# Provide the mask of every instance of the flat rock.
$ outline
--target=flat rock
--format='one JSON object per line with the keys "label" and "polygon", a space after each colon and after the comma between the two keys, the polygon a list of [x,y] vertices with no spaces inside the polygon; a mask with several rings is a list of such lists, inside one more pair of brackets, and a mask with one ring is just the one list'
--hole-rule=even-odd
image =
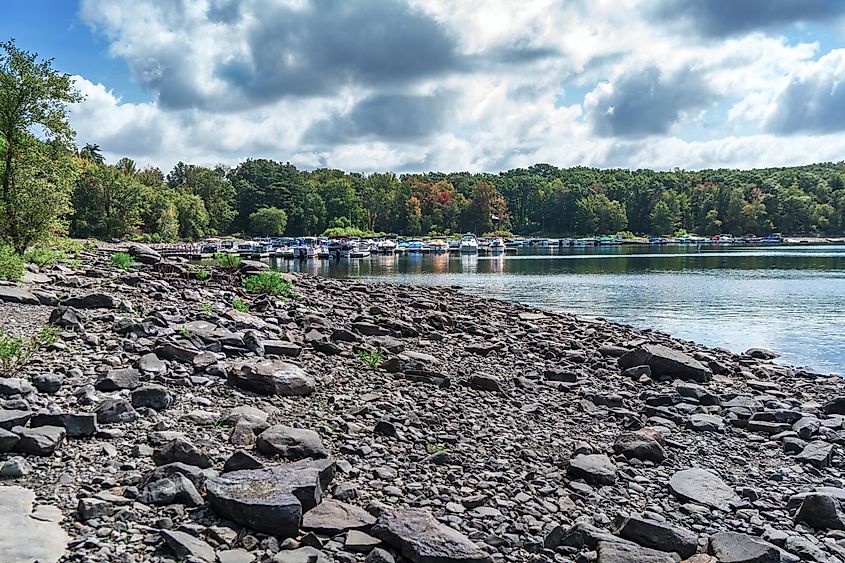
{"label": "flat rock", "polygon": [[66,436],[65,428],[52,426],[42,426],[44,427],[33,428],[13,427],[12,432],[18,435],[20,439],[15,446],[14,451],[25,454],[44,456],[50,456],[60,447]]}
{"label": "flat rock", "polygon": [[131,394],[131,401],[134,408],[146,407],[157,411],[166,409],[172,405],[174,399],[172,394],[166,387],[156,384],[151,384],[133,390]]}
{"label": "flat rock", "polygon": [[233,385],[265,395],[298,396],[309,395],[314,391],[315,385],[314,378],[306,373],[303,369],[297,366],[280,360],[263,359],[244,362],[234,365],[230,374],[230,381]]}
{"label": "flat rock", "polygon": [[0,302],[34,305],[39,305],[40,303],[38,299],[34,294],[27,290],[16,286],[0,286]]}
{"label": "flat rock", "polygon": [[164,465],[178,462],[199,467],[204,469],[209,468],[214,464],[210,457],[198,449],[195,445],[188,441],[183,439],[178,438],[168,442],[161,448],[154,451],[153,458],[156,465]]}
{"label": "flat rock", "polygon": [[72,297],[67,299],[62,302],[63,306],[85,309],[99,308],[114,309],[118,307],[119,303],[117,299],[110,295],[103,293],[97,292],[80,296]]}
{"label": "flat rock", "polygon": [[312,509],[321,502],[323,494],[334,476],[335,464],[333,460],[326,459],[317,461],[301,461],[265,469],[234,471],[210,478],[206,482],[207,497],[210,505],[219,515],[256,531],[282,537],[296,537],[303,513]]}
{"label": "flat rock", "polygon": [[299,356],[303,347],[296,343],[280,340],[264,340],[263,344],[266,355],[275,355],[280,356],[295,357]]}
{"label": "flat rock", "polygon": [[579,478],[592,485],[611,485],[615,483],[616,479],[616,467],[606,455],[602,454],[579,454],[570,460],[568,473],[570,477],[577,479]]}
{"label": "flat rock", "polygon": [[710,536],[710,551],[720,563],[781,563],[781,554],[776,546],[767,543],[757,538],[739,532],[721,532]]}
{"label": "flat rock", "polygon": [[58,561],[64,554],[69,538],[63,529],[55,522],[51,520],[32,518],[35,495],[31,490],[16,486],[2,486],[0,490],[0,504],[3,508],[0,512],[0,561],[7,563],[31,563],[35,561],[42,563],[52,563]]}
{"label": "flat rock", "polygon": [[332,499],[327,499],[303,515],[302,529],[333,536],[348,530],[364,529],[375,523],[375,518],[362,508]]}
{"label": "flat rock", "polygon": [[597,563],[677,563],[681,559],[673,554],[644,547],[632,543],[613,541],[602,541],[598,543],[598,554]]}
{"label": "flat rock", "polygon": [[35,392],[35,388],[26,380],[21,378],[6,377],[4,378],[0,378],[0,396],[14,397],[18,397]]}
{"label": "flat rock", "polygon": [[683,502],[693,502],[728,512],[736,504],[740,502],[738,495],[719,477],[709,471],[697,467],[679,471],[672,475],[669,482],[669,490]]}
{"label": "flat rock", "polygon": [[256,439],[256,447],[259,452],[268,456],[277,456],[290,461],[294,461],[306,458],[320,459],[329,456],[318,434],[312,430],[302,429],[281,425],[275,425],[261,432]]}
{"label": "flat rock", "polygon": [[687,425],[688,428],[695,431],[704,432],[720,432],[724,431],[725,422],[723,417],[716,415],[701,413],[697,413],[690,416]]}
{"label": "flat rock", "polygon": [[160,532],[164,541],[177,557],[181,559],[187,559],[196,560],[209,563],[215,563],[217,559],[215,551],[209,544],[202,540],[184,532],[172,530],[163,530]]}
{"label": "flat rock", "polygon": [[491,561],[490,557],[474,543],[461,533],[441,523],[427,510],[410,508],[385,511],[378,519],[372,530],[372,534],[400,551],[403,556],[415,563],[487,563]]}
{"label": "flat rock", "polygon": [[32,412],[25,410],[11,409],[9,410],[0,410],[0,428],[8,430],[16,426],[25,426],[32,416]]}
{"label": "flat rock", "polygon": [[690,356],[680,351],[672,349],[660,344],[648,344],[630,351],[619,358],[618,363],[624,369],[642,365],[649,365],[654,376],[663,376],[702,383],[710,381],[712,377],[712,371]]}
{"label": "flat rock", "polygon": [[642,432],[635,431],[633,432],[624,432],[618,436],[613,446],[614,453],[618,455],[623,455],[628,459],[638,459],[646,461],[651,461],[655,463],[660,463],[666,458],[663,446],[654,438]]}
{"label": "flat rock", "polygon": [[829,465],[833,451],[833,444],[821,440],[813,441],[806,445],[804,449],[793,458],[803,463],[807,463],[819,469],[823,469]]}
{"label": "flat rock", "polygon": [[617,534],[624,539],[631,541],[641,546],[662,551],[678,553],[681,557],[686,558],[691,556],[697,551],[698,541],[697,534],[689,530],[670,526],[653,520],[633,516],[624,518],[618,528]]}
{"label": "flat rock", "polygon": [[73,438],[89,437],[94,435],[98,431],[96,416],[94,413],[36,413],[32,418],[29,425],[34,428],[44,426],[52,426],[63,427],[66,431],[68,437]]}
{"label": "flat rock", "polygon": [[140,386],[140,375],[139,371],[133,368],[123,368],[112,370],[98,378],[94,388],[106,392],[124,390],[131,390]]}

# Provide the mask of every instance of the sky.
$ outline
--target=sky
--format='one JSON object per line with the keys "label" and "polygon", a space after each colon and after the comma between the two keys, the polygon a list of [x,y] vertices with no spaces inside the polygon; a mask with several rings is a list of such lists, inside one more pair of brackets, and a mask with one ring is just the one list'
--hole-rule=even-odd
{"label": "sky", "polygon": [[69,108],[77,145],[97,144],[111,163],[124,156],[169,171],[176,162],[235,165],[246,158],[270,158],[308,169],[328,167],[354,171],[499,171],[538,164],[656,169],[783,166],[845,160],[845,0],[58,0],[3,0],[0,41],[13,37],[19,47],[53,59],[56,69],[72,75],[85,100]]}

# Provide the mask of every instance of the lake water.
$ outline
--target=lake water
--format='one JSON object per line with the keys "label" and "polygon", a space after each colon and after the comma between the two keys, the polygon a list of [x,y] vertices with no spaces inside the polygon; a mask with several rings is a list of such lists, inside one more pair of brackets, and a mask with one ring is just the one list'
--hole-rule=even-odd
{"label": "lake water", "polygon": [[659,329],[677,337],[740,352],[752,347],[764,347],[781,353],[781,362],[825,372],[845,373],[845,245],[790,247],[706,247],[697,253],[694,247],[672,246],[632,246],[565,249],[528,249],[504,256],[448,255],[412,255],[378,256],[348,260],[273,261],[273,265],[285,271],[302,271],[325,276],[415,284],[456,285],[473,294],[523,302],[544,309],[618,321],[638,327]]}

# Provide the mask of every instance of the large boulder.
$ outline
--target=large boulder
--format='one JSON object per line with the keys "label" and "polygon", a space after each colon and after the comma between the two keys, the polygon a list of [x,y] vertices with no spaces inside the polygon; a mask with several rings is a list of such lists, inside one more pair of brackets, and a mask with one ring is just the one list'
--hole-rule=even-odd
{"label": "large boulder", "polygon": [[239,363],[233,366],[230,376],[230,382],[236,386],[259,393],[267,395],[296,396],[310,395],[314,390],[315,384],[313,376],[308,375],[301,367],[279,360],[269,359],[253,360]]}
{"label": "large boulder", "polygon": [[15,286],[0,286],[0,302],[34,305],[38,305],[41,303],[36,296],[25,289]]}
{"label": "large boulder", "polygon": [[18,435],[20,439],[15,446],[14,451],[25,454],[44,456],[50,456],[60,447],[64,440],[66,435],[66,431],[63,427],[46,426],[34,428],[13,427],[12,432]]}
{"label": "large boulder", "polygon": [[805,523],[818,530],[826,530],[830,529],[841,530],[845,530],[845,519],[840,511],[840,504],[838,500],[828,495],[816,493],[812,493],[805,496],[796,514],[795,519],[796,523]]}
{"label": "large boulder", "polygon": [[122,368],[111,370],[107,373],[100,376],[95,385],[95,389],[106,392],[124,390],[131,390],[140,386],[140,375],[139,371],[133,368]]}
{"label": "large boulder", "polygon": [[740,498],[721,478],[709,471],[698,468],[692,468],[676,472],[670,479],[669,488],[672,493],[683,502],[693,502],[728,512],[736,505],[740,503]]}
{"label": "large boulder", "polygon": [[638,431],[624,432],[619,435],[613,446],[614,454],[621,455],[628,459],[638,459],[646,461],[651,461],[655,463],[661,463],[665,458],[665,452],[663,446],[652,436],[644,432]]}
{"label": "large boulder", "polygon": [[710,551],[720,563],[781,563],[781,554],[777,547],[761,540],[745,534],[736,532],[721,532],[710,536]]}
{"label": "large boulder", "polygon": [[649,344],[637,348],[626,353],[618,359],[619,366],[624,369],[647,364],[651,369],[652,375],[657,377],[662,376],[698,382],[708,382],[712,377],[712,371],[695,359],[685,353],[672,349],[660,344]]}
{"label": "large boulder", "polygon": [[602,454],[579,454],[570,460],[568,473],[570,477],[576,479],[580,478],[591,485],[611,485],[615,483],[616,479],[616,467],[606,455]]}
{"label": "large boulder", "polygon": [[96,416],[94,413],[45,413],[33,414],[29,425],[34,428],[45,426],[63,427],[66,431],[68,437],[73,438],[89,437],[94,435],[98,431]]}
{"label": "large boulder", "polygon": [[624,539],[634,542],[641,546],[662,551],[678,553],[681,557],[686,558],[691,556],[697,551],[698,539],[697,534],[689,530],[670,526],[659,522],[635,516],[631,516],[623,519],[618,527],[617,534]]}
{"label": "large boulder", "polygon": [[474,543],[461,533],[441,523],[427,510],[409,508],[385,511],[378,519],[372,530],[373,534],[401,552],[403,556],[415,563],[489,563],[491,558]]}
{"label": "large boulder", "polygon": [[44,515],[51,513],[50,507],[38,507],[38,518],[33,513],[34,491],[16,486],[2,486],[0,490],[0,546],[0,562],[27,562],[54,563],[64,556],[69,537],[59,524],[52,518],[45,518]]}
{"label": "large boulder", "polygon": [[268,428],[259,434],[256,440],[256,447],[263,455],[273,456],[277,455],[286,460],[295,461],[306,458],[320,459],[329,456],[319,436],[315,431],[290,427],[282,425],[276,425]]}
{"label": "large boulder", "polygon": [[69,298],[63,301],[63,306],[84,309],[92,309],[97,308],[114,309],[119,306],[119,301],[113,296],[100,292],[97,292]]}
{"label": "large boulder", "polygon": [[322,501],[322,496],[334,476],[335,464],[333,460],[326,459],[317,461],[302,461],[264,469],[235,471],[209,478],[206,482],[207,497],[210,505],[219,515],[256,531],[282,537],[295,537],[298,533],[303,513],[314,508]]}
{"label": "large boulder", "polygon": [[147,246],[142,244],[133,244],[129,247],[128,251],[135,261],[144,264],[157,264],[162,260],[162,256],[158,252]]}

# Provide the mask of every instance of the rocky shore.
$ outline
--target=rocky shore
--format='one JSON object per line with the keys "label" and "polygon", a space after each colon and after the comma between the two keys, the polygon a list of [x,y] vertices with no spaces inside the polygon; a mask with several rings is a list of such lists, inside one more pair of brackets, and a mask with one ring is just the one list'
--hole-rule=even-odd
{"label": "rocky shore", "polygon": [[28,274],[22,286],[0,285],[0,318],[7,333],[35,335],[44,324],[58,327],[59,336],[18,371],[0,380],[0,561],[125,561],[449,563],[514,562],[718,562],[845,561],[845,462],[838,452],[845,441],[845,385],[841,379],[778,365],[764,349],[735,354],[612,323],[547,313],[521,305],[472,297],[446,287],[408,287],[296,276],[291,298],[248,294],[240,279],[265,266],[247,262],[235,273],[214,270],[206,280],[185,263],[163,261],[152,249],[132,247],[137,263],[129,272],[113,268],[106,252],[87,253],[78,269],[59,266]]}

